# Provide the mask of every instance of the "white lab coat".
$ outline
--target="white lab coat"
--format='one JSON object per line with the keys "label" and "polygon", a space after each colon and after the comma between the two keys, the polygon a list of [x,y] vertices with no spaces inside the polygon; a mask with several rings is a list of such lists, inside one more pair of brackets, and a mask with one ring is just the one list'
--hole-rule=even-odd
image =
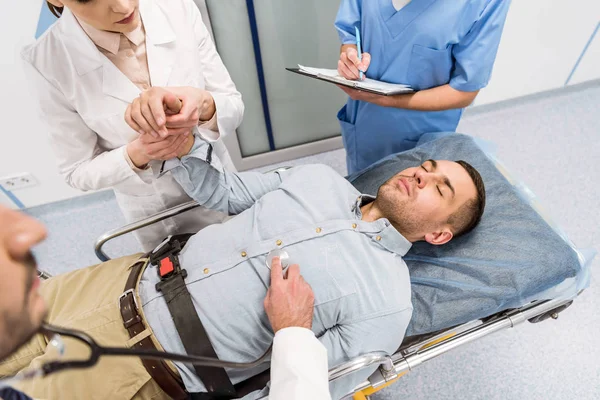
{"label": "white lab coat", "polygon": [[328,383],[328,368],[327,351],[323,344],[319,342],[312,331],[304,328],[293,327],[283,329],[277,332],[274,338],[271,362],[271,379],[269,400],[331,400]]}
{"label": "white lab coat", "polygon": [[[83,30],[71,12],[65,8],[62,18],[33,44],[25,48],[22,53],[29,79],[39,97],[42,120],[47,123],[52,147],[57,157],[60,172],[70,186],[84,191],[113,188],[126,220],[131,222],[190,200],[180,186],[169,174],[156,180],[154,172],[160,167],[160,162],[151,162],[152,169],[137,173],[129,166],[124,157],[125,146],[138,135],[125,123],[124,116],[127,105],[140,95],[140,90],[107,58],[99,51]],[[210,91],[215,101],[220,135],[232,134],[241,122],[244,108],[241,97],[220,58],[197,8],[192,0],[140,0],[140,14],[145,27],[148,67],[152,86],[192,86]],[[225,215],[204,209],[197,209],[135,233],[145,250],[149,250],[170,233],[195,232],[210,223],[221,221]],[[206,129],[197,129],[195,133],[214,141],[214,152],[230,170],[234,168],[228,153],[218,134]]]}

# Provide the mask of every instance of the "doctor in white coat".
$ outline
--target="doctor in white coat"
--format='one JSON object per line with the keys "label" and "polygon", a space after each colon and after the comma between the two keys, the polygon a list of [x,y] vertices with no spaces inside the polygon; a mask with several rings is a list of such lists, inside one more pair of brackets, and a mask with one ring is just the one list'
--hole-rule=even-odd
{"label": "doctor in white coat", "polygon": [[[174,157],[177,149],[188,140],[190,134],[201,135],[213,143],[215,152],[229,169],[234,168],[221,137],[234,132],[241,122],[244,108],[241,97],[220,58],[193,0],[50,0],[49,5],[54,12],[61,15],[59,20],[34,43],[22,52],[28,75],[38,95],[42,119],[48,126],[51,146],[57,156],[60,172],[70,186],[84,191],[113,188],[126,220],[131,222],[190,200],[172,177],[154,179],[162,160]],[[159,129],[132,129],[125,120],[128,107],[135,100],[159,88],[174,93],[183,104],[181,115],[168,115],[176,124],[165,124]],[[149,250],[169,234],[197,231],[210,223],[220,222],[226,215],[203,209],[197,209],[136,232],[145,250]]]}

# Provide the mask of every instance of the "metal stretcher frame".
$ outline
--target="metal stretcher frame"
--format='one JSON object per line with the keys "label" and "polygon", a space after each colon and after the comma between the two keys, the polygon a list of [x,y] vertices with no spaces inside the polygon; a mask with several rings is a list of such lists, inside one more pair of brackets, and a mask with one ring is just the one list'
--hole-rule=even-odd
{"label": "metal stretcher frame", "polygon": [[[334,380],[362,369],[378,365],[378,369],[365,381],[355,388],[343,399],[368,400],[369,396],[392,384],[398,379],[419,365],[451,350],[498,331],[514,327],[526,321],[533,323],[540,322],[548,318],[557,319],[559,313],[571,305],[574,298],[565,298],[561,299],[546,299],[532,302],[522,307],[501,312],[481,320],[474,321],[452,328],[430,334],[406,339],[412,339],[407,345],[406,340],[398,351],[390,356],[383,352],[375,352],[365,354],[333,368],[329,372],[329,381]],[[196,201],[190,201],[120,228],[109,231],[98,238],[95,244],[95,253],[101,261],[107,261],[111,258],[102,250],[103,246],[109,241],[136,230],[193,209],[200,206]]]}

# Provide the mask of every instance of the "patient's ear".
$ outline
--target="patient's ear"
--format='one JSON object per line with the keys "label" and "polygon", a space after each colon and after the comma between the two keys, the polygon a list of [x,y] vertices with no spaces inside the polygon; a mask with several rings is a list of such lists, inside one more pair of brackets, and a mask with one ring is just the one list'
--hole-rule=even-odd
{"label": "patient's ear", "polygon": [[64,5],[62,1],[58,0],[47,0],[48,2],[56,7],[64,7]]}
{"label": "patient's ear", "polygon": [[429,243],[433,245],[442,245],[448,242],[453,238],[453,234],[448,227],[436,232],[432,232],[425,235],[424,240]]}

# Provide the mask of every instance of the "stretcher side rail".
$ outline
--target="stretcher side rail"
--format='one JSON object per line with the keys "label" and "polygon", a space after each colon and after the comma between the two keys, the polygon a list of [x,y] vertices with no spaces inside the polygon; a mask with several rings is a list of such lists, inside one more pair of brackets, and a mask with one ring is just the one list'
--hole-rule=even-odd
{"label": "stretcher side rail", "polygon": [[105,262],[111,259],[102,249],[102,248],[108,241],[153,224],[168,218],[173,217],[200,206],[196,201],[190,201],[163,211],[162,211],[150,216],[122,227],[111,230],[102,235],[96,240],[94,248],[96,256],[103,262]]}
{"label": "stretcher side rail", "polygon": [[[410,371],[422,363],[463,345],[479,339],[492,333],[505,329],[514,327],[525,321],[536,322],[535,318],[546,313],[552,313],[555,320],[557,317],[557,313],[565,309],[565,305],[570,304],[573,299],[557,299],[536,301],[520,308],[500,313],[497,318],[492,318],[485,322],[429,346],[435,339],[429,339],[415,345],[411,346],[412,351],[399,351],[387,359],[381,358],[381,366],[369,378],[354,389],[350,396],[365,389],[379,387]],[[354,359],[330,370],[329,375],[330,381],[372,365],[376,363],[371,353]],[[460,331],[460,326],[444,332],[437,336],[446,335],[454,331]]]}
{"label": "stretcher side rail", "polygon": [[[160,212],[125,226],[108,231],[102,235],[96,240],[94,248],[95,253],[99,260],[103,262],[109,261],[111,258],[102,249],[107,242],[116,238],[145,227],[193,209],[199,207],[199,204],[195,201],[190,201]],[[45,271],[38,270],[38,276],[43,280],[50,278],[52,275]]]}

